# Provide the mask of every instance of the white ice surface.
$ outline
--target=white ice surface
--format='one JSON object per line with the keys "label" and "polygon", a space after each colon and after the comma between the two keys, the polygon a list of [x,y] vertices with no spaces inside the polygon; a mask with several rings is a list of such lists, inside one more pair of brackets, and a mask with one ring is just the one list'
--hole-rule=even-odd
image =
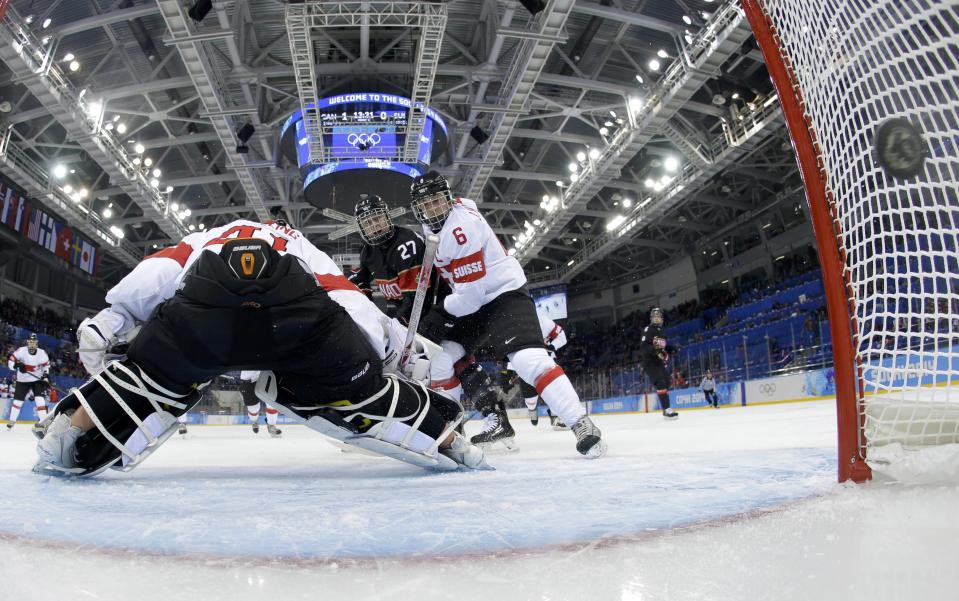
{"label": "white ice surface", "polygon": [[112,473],[86,481],[65,481],[32,475],[33,440],[24,424],[0,438],[0,599],[100,599],[130,601],[161,599],[434,599],[500,601],[516,599],[558,600],[763,599],[959,599],[959,486],[836,485],[834,403],[815,403],[683,412],[677,422],[666,422],[658,415],[595,416],[611,449],[606,458],[589,462],[575,454],[573,435],[514,419],[520,453],[490,455],[496,472],[433,474],[391,460],[343,453],[304,427],[286,426],[281,440],[252,434],[247,427],[192,427],[186,439],[175,437],[131,474]]}

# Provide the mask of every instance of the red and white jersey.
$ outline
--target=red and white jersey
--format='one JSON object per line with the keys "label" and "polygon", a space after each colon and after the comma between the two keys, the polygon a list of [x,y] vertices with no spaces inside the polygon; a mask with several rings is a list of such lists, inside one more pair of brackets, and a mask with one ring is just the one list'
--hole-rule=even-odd
{"label": "red and white jersey", "polygon": [[553,350],[558,350],[567,344],[567,339],[564,330],[550,318],[538,313],[538,317],[544,341],[547,346],[552,346]]}
{"label": "red and white jersey", "polygon": [[5,398],[12,397],[14,393],[13,386],[5,380],[0,381],[0,398]]}
{"label": "red and white jersey", "polygon": [[434,263],[440,274],[449,284],[453,292],[443,300],[445,310],[458,317],[474,313],[503,293],[521,288],[527,281],[522,268],[517,260],[508,254],[484,218],[479,212],[474,201],[467,199],[457,199],[439,235],[440,241]]}
{"label": "red and white jersey", "polygon": [[[22,346],[15,351],[10,357],[8,361],[8,368],[14,371],[17,382],[37,382],[49,373],[49,359],[47,353],[42,349],[38,348],[34,354],[30,354],[27,346]],[[21,372],[15,368],[17,361],[26,367],[26,372]]]}
{"label": "red and white jersey", "polygon": [[388,318],[345,277],[330,257],[311,244],[302,233],[288,226],[244,220],[238,220],[220,227],[186,236],[179,244],[166,248],[146,257],[105,296],[110,308],[102,310],[98,317],[109,323],[115,334],[121,334],[146,321],[158,305],[173,297],[190,268],[204,251],[219,253],[223,245],[230,240],[255,238],[268,241],[280,255],[291,254],[296,257],[307,271],[313,273],[319,286],[326,291],[330,298],[345,308],[348,313],[364,332],[382,359],[385,354],[388,337]]}

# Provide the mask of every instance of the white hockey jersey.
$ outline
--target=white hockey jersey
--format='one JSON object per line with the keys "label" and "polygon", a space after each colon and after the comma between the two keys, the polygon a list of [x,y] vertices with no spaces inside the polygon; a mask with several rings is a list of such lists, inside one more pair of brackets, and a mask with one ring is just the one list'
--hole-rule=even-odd
{"label": "white hockey jersey", "polygon": [[148,256],[106,294],[106,300],[110,306],[97,315],[109,324],[115,334],[119,336],[147,320],[157,306],[174,295],[192,264],[206,251],[218,253],[227,241],[239,238],[254,238],[268,241],[280,255],[291,254],[296,257],[307,271],[313,273],[319,286],[327,292],[330,298],[345,308],[348,313],[366,335],[380,357],[384,358],[389,340],[389,319],[345,277],[330,257],[311,244],[301,232],[290,227],[272,223],[261,223],[245,220],[238,220],[205,232],[190,234],[179,243]]}
{"label": "white hockey jersey", "polygon": [[558,350],[567,344],[567,338],[563,329],[550,318],[538,313],[538,317],[545,344],[553,347],[554,350]]}
{"label": "white hockey jersey", "polygon": [[[30,354],[27,346],[22,346],[15,351],[9,358],[7,367],[15,372],[16,382],[24,382],[26,383],[38,381],[48,374],[50,365],[47,353],[42,349],[38,348],[34,354]],[[26,367],[27,372],[21,372],[15,368],[17,361]]]}
{"label": "white hockey jersey", "polygon": [[521,288],[527,281],[523,270],[518,261],[507,253],[484,218],[479,212],[474,201],[467,199],[457,199],[439,235],[440,241],[434,263],[440,274],[449,283],[453,292],[444,299],[444,309],[456,317],[472,314],[503,293]]}

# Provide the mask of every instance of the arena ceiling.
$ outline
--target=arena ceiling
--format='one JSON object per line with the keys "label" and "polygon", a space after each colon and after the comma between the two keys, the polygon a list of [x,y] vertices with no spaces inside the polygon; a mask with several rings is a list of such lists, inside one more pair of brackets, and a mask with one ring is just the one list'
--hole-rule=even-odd
{"label": "arena ceiling", "polygon": [[[430,103],[450,127],[450,146],[436,164],[461,195],[473,195],[507,248],[513,248],[535,282],[572,281],[580,285],[636,278],[710,242],[716,235],[771,208],[794,193],[798,178],[782,119],[761,55],[734,0],[550,0],[537,16],[514,1],[453,0],[442,4],[447,15],[435,65],[417,64],[424,31],[413,27],[378,27],[361,18],[356,23],[310,31],[318,95],[364,90],[409,95],[415,83],[428,83]],[[192,0],[13,0],[0,29],[0,41],[21,40],[0,50],[0,125],[6,133],[0,169],[36,195],[42,193],[66,220],[123,237],[116,246],[107,243],[101,274],[110,279],[124,273],[137,257],[191,230],[217,226],[239,217],[264,218],[277,209],[330,254],[358,252],[359,237],[327,238],[342,225],[303,200],[301,173],[276,157],[278,129],[301,102],[295,72],[297,41],[291,42],[290,2],[278,0],[214,0],[212,10],[198,23],[186,16]],[[110,131],[118,147],[106,147],[87,132],[84,111],[75,110],[76,97],[99,108],[99,127]],[[308,2],[357,16],[374,6],[409,7],[410,3]],[[247,122],[256,127],[246,155],[237,153],[235,132]],[[469,133],[478,125],[489,138],[481,145]],[[30,68],[30,43],[35,45],[36,66]],[[62,196],[65,181],[74,191]]]}

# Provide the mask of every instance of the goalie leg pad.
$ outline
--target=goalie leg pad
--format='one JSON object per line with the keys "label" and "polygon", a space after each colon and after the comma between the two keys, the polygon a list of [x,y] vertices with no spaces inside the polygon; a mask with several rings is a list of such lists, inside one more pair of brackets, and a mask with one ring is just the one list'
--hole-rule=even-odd
{"label": "goalie leg pad", "polygon": [[[48,426],[39,446],[44,446],[45,439],[58,433],[51,427],[62,414],[70,415],[82,406],[94,424],[93,428],[77,437],[73,448],[75,465],[80,471],[74,473],[85,476],[94,475],[109,467],[128,472],[151,454],[171,436],[177,426],[177,416],[182,414],[199,399],[199,393],[176,394],[160,386],[130,360],[113,362],[78,389],[73,389],[58,405],[54,414],[50,416]],[[49,467],[42,456],[34,471],[47,473]]]}
{"label": "goalie leg pad", "polygon": [[[380,389],[369,397],[356,402],[342,401],[311,406],[291,397],[283,386],[282,377],[265,371],[257,384],[257,395],[261,400],[275,405],[279,410],[312,429],[346,444],[422,467],[445,470],[456,469],[461,466],[477,468],[484,462],[476,460],[475,454],[461,448],[458,455],[452,455],[438,449],[463,419],[463,409],[460,404],[417,383],[413,383],[391,375],[383,376]],[[457,457],[469,459],[474,465],[458,461]]]}

